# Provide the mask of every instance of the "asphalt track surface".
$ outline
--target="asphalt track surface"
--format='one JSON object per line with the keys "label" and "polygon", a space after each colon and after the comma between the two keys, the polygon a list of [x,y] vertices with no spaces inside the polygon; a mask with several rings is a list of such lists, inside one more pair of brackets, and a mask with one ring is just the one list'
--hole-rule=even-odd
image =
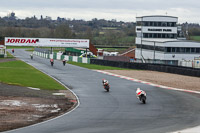
{"label": "asphalt track surface", "polygon": [[[14,55],[41,70],[49,74],[63,83],[74,91],[80,99],[80,106],[70,113],[49,121],[8,132],[11,133],[110,133],[159,133],[170,132],[200,125],[200,98],[197,97],[188,93],[171,90],[167,90],[123,79],[116,77],[103,74],[90,70],[67,64],[63,66],[61,61],[56,61],[53,67],[50,66],[49,59],[45,59],[40,57],[34,56],[33,60],[30,59],[29,53],[22,50],[15,50]],[[139,87],[146,91],[147,95],[147,104],[143,104],[136,99],[135,92],[137,87]],[[101,81],[102,77],[106,79],[110,82],[111,88],[110,92],[107,92],[103,89]]]}

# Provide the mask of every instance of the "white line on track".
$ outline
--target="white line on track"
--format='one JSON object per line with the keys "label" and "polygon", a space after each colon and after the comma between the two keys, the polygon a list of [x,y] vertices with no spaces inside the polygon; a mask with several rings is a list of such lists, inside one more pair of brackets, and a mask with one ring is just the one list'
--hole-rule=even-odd
{"label": "white line on track", "polygon": [[40,90],[40,88],[39,88],[27,87],[28,88],[34,90]]}
{"label": "white line on track", "polygon": [[52,95],[61,95],[61,96],[66,94],[64,93],[52,93]]}

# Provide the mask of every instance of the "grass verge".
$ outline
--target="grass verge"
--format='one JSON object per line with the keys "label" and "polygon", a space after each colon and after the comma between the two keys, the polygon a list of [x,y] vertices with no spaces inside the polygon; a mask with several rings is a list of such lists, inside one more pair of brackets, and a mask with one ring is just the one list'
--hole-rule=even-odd
{"label": "grass verge", "polygon": [[7,57],[5,58],[15,58],[13,55],[8,52],[5,53],[7,53]]}
{"label": "grass verge", "polygon": [[31,48],[35,48],[32,46],[6,46],[7,49],[22,49]]}
{"label": "grass verge", "polygon": [[70,64],[82,67],[90,69],[101,70],[134,70],[132,69],[121,68],[108,66],[99,65],[91,64],[81,63],[69,61],[66,63]]}
{"label": "grass verge", "polygon": [[55,90],[67,89],[50,77],[41,72],[33,67],[21,61],[12,61],[10,62],[4,62],[0,63],[0,72],[1,70],[0,78],[0,82],[6,83],[9,84],[18,85],[22,86],[38,88],[42,89]]}
{"label": "grass verge", "polygon": [[200,41],[200,36],[190,36],[190,39],[196,41]]}

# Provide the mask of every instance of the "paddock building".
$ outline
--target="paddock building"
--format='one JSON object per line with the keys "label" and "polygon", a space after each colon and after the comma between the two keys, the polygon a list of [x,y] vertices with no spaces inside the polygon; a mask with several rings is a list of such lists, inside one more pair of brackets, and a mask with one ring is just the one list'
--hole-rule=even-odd
{"label": "paddock building", "polygon": [[147,62],[164,62],[168,64],[172,64],[179,61],[184,60],[194,60],[194,58],[200,57],[200,44],[199,42],[189,41],[182,38],[179,38],[181,31],[181,27],[177,26],[178,21],[178,17],[168,16],[144,16],[140,17],[136,17],[136,24],[137,22],[136,31],[136,43],[135,56],[138,61]]}

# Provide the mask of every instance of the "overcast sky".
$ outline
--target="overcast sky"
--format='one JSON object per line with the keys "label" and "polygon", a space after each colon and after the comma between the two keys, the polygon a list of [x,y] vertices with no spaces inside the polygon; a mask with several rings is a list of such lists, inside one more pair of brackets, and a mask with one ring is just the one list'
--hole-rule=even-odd
{"label": "overcast sky", "polygon": [[43,17],[48,16],[52,17],[52,19],[56,19],[58,16],[63,18],[78,19],[90,20],[94,18],[100,19],[104,19],[108,20],[115,19],[118,21],[135,22],[135,16],[160,15],[165,15],[174,16],[179,18],[179,23],[189,22],[190,23],[200,23],[200,0],[0,0],[0,16],[2,17],[7,16],[8,13],[15,12],[18,18],[23,18],[30,17],[35,15],[38,19],[42,14]]}

